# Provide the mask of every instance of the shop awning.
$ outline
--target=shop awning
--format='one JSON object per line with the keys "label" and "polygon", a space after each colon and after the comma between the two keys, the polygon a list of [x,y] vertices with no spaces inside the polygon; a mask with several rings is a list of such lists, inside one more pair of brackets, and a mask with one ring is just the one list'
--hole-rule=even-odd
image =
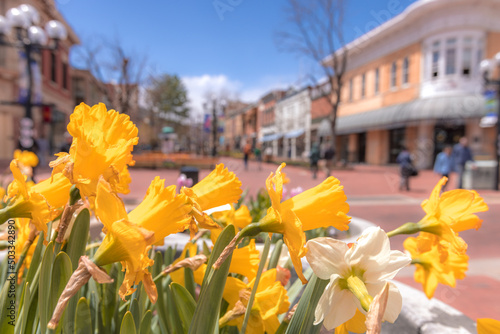
{"label": "shop awning", "polygon": [[285,132],[284,138],[288,139],[293,138],[294,138],[298,137],[305,133],[305,130],[303,129],[300,129],[296,130],[290,131],[286,133]]}
{"label": "shop awning", "polygon": [[278,134],[271,134],[263,136],[260,140],[260,142],[266,142],[276,140],[282,137],[282,134],[276,133]]}
{"label": "shop awning", "polygon": [[466,118],[481,117],[486,114],[485,105],[485,101],[482,95],[463,95],[459,96],[449,96],[419,99],[406,103],[394,105],[360,113],[339,117],[337,121],[337,134],[343,134],[361,132],[376,129],[388,129],[400,127],[423,120],[462,120]]}

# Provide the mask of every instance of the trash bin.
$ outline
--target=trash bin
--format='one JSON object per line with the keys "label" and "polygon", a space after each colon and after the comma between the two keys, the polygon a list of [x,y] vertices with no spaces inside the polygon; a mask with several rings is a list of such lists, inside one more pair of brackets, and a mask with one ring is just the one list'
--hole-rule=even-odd
{"label": "trash bin", "polygon": [[466,163],[464,172],[463,177],[463,187],[466,189],[494,189],[495,175],[496,170],[497,162],[493,160],[486,161],[480,161],[472,162],[470,161]]}
{"label": "trash bin", "polygon": [[197,184],[199,180],[199,170],[197,167],[189,166],[182,166],[180,170],[180,174],[184,174],[187,178],[191,178],[193,181],[193,185]]}

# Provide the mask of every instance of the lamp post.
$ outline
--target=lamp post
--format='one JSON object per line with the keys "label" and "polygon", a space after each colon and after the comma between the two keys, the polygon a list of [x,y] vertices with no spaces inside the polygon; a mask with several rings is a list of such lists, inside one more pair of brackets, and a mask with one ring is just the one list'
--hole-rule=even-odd
{"label": "lamp post", "polygon": [[[0,15],[0,45],[12,47],[21,51],[26,59],[26,65],[27,87],[21,87],[26,90],[21,100],[16,102],[11,102],[8,104],[23,104],[25,109],[24,116],[21,121],[20,128],[19,147],[25,150],[32,150],[34,145],[33,132],[34,124],[33,120],[32,107],[39,105],[33,103],[33,79],[34,75],[32,65],[35,61],[34,56],[38,54],[43,50],[57,50],[59,46],[59,41],[66,39],[67,35],[67,31],[61,22],[54,20],[47,22],[44,29],[38,26],[40,22],[40,17],[38,11],[31,5],[23,4],[19,6],[8,10],[5,17]],[[52,41],[51,45],[48,45],[49,37]],[[11,34],[12,27],[15,31]]]}
{"label": "lamp post", "polygon": [[[483,76],[484,82],[486,86],[493,86],[496,88],[497,106],[498,112],[497,110],[496,133],[495,149],[496,157],[496,165],[494,183],[494,189],[498,191],[499,190],[500,158],[500,52],[498,52],[493,59],[486,59],[481,61],[480,65]],[[495,68],[497,68],[496,77],[494,77],[495,73]]]}
{"label": "lamp post", "polygon": [[[213,95],[211,99],[212,105],[212,119],[211,126],[212,138],[212,142],[211,157],[217,157],[218,135],[219,130],[218,127],[218,112],[221,111],[223,115],[226,105],[226,101],[223,99],[218,99]],[[205,108],[206,108],[208,104],[205,104]]]}

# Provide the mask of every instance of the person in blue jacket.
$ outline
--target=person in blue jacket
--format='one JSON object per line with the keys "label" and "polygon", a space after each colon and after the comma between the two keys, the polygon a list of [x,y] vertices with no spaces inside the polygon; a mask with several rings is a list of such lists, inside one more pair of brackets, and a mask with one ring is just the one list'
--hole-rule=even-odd
{"label": "person in blue jacket", "polygon": [[[443,150],[437,155],[433,169],[435,173],[449,178],[450,173],[453,171],[454,164],[454,160],[452,154],[452,147],[448,145],[443,148]],[[444,191],[447,184],[442,187],[442,191]]]}

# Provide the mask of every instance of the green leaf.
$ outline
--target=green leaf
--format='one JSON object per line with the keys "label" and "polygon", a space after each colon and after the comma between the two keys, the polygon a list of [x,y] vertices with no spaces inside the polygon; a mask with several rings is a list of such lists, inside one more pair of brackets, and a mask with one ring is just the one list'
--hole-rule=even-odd
{"label": "green leaf", "polygon": [[194,299],[188,290],[181,285],[173,282],[170,286],[178,312],[182,322],[182,323],[186,333],[191,323],[192,318],[196,307],[196,303]]}
{"label": "green leaf", "polygon": [[[173,296],[170,286],[165,287],[166,294],[168,323],[171,329],[171,333],[184,333],[181,320],[176,307]],[[168,282],[170,283],[170,275],[169,278],[168,276],[169,280]]]}
{"label": "green leaf", "polygon": [[116,294],[118,278],[118,267],[115,263],[109,266],[109,276],[114,279],[112,283],[110,283],[101,285],[102,293],[102,297],[100,301],[100,305],[102,324],[106,332],[111,332],[111,327],[112,319],[114,315],[117,303],[117,299]]}
{"label": "green leaf", "polygon": [[150,334],[151,332],[152,314],[151,310],[147,310],[144,315],[141,322],[139,334]]}
{"label": "green leaf", "polygon": [[44,253],[41,265],[40,271],[39,286],[38,290],[39,294],[38,304],[40,315],[40,322],[39,326],[44,333],[47,329],[47,325],[52,315],[50,306],[49,302],[51,293],[51,285],[53,262],[53,242],[51,241],[47,246]]}
{"label": "green leaf", "polygon": [[86,209],[81,210],[74,222],[68,242],[66,252],[71,260],[73,272],[78,267],[78,263],[81,256],[85,254],[85,250],[87,242],[89,231],[90,219],[90,215],[89,210],[85,208]]}
{"label": "green leaf", "polygon": [[184,274],[185,286],[186,290],[190,293],[193,299],[196,297],[196,291],[195,293],[196,288],[196,284],[194,280],[194,274],[192,270],[190,268],[186,267],[185,269],[184,267]]}
{"label": "green leaf", "polygon": [[260,280],[261,275],[265,264],[267,260],[271,241],[269,237],[266,237],[263,251],[261,255],[261,259],[259,265],[258,270],[249,300],[247,306],[241,331],[241,332],[245,334],[247,325],[249,319],[253,304]]}
{"label": "green leaf", "polygon": [[92,333],[92,324],[91,313],[88,301],[85,297],[83,297],[78,301],[74,320],[75,324],[74,331],[75,334],[87,334]]}
{"label": "green leaf", "polygon": [[[158,299],[154,307],[156,308],[158,316],[159,324],[162,333],[169,333],[167,316],[165,295],[163,287],[163,282],[160,280],[156,285],[157,287]],[[161,252],[156,252],[154,259],[154,264],[152,268],[153,277],[155,277],[161,272],[163,263],[163,257]],[[171,279],[168,277],[164,279]]]}
{"label": "green leaf", "polygon": [[60,252],[56,257],[54,261],[51,280],[49,302],[49,321],[56,306],[60,296],[70,278],[72,274],[72,267],[70,259],[68,255],[64,252]]}
{"label": "green leaf", "polygon": [[[300,279],[296,279],[294,283],[288,288],[287,293],[289,301],[291,305],[295,305],[296,301],[296,297],[297,298],[304,287],[301,280]],[[313,272],[312,273],[312,268],[309,267],[303,274],[306,279],[309,280]]]}
{"label": "green leaf", "polygon": [[283,244],[283,240],[281,239],[276,242],[272,253],[268,264],[267,270],[274,268],[276,268],[277,265],[279,260]]}
{"label": "green leaf", "polygon": [[315,275],[313,274],[306,287],[288,327],[286,333],[291,334],[307,334],[315,332],[323,325],[319,324],[313,327],[314,317],[314,313],[318,302],[326,287],[330,280],[324,280],[320,279]]}
{"label": "green leaf", "polygon": [[228,225],[221,233],[214,247],[207,264],[207,269],[203,281],[199,298],[192,320],[189,330],[189,334],[199,334],[212,333],[218,324],[219,315],[222,296],[228,273],[232,255],[230,255],[218,270],[214,270],[212,266],[225,248],[235,236],[235,229],[233,225]]}
{"label": "green leaf", "polygon": [[120,334],[137,334],[136,329],[134,321],[133,316],[130,311],[127,311],[124,316],[121,325],[120,330]]}
{"label": "green leaf", "polygon": [[[132,297],[130,305],[129,310],[132,315],[134,320],[134,324],[136,324],[136,330],[138,330],[138,326],[140,325],[140,312],[138,303],[138,299],[133,296]],[[138,290],[137,288],[136,292]]]}
{"label": "green leaf", "polygon": [[24,293],[22,305],[23,306],[19,305],[20,309],[15,328],[15,333],[17,334],[21,334],[25,333],[26,324],[26,320],[29,310],[31,298],[30,294],[31,295],[28,282],[24,283],[23,295]]}
{"label": "green leaf", "polygon": [[31,263],[27,273],[25,281],[29,282],[31,286],[34,286],[33,281],[35,275],[37,271],[40,266],[40,260],[43,252],[43,248],[44,234],[42,230],[39,235],[36,247],[32,256]]}

